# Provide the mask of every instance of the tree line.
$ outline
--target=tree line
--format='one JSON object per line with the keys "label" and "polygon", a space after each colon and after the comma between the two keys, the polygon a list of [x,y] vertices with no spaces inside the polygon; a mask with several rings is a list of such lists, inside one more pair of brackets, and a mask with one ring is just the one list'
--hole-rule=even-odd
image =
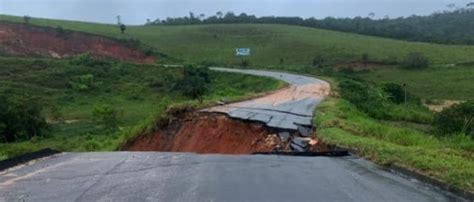
{"label": "tree line", "polygon": [[246,23],[283,24],[325,29],[384,37],[413,41],[427,42],[449,44],[474,44],[474,3],[469,3],[465,7],[447,11],[436,12],[428,16],[419,16],[413,15],[408,17],[390,18],[387,16],[381,19],[375,19],[375,13],[371,13],[366,17],[342,18],[327,17],[323,19],[294,17],[286,17],[274,16],[258,17],[244,13],[238,14],[231,12],[224,13],[218,12],[214,15],[206,18],[204,14],[196,15],[190,11],[189,16],[172,18],[167,18],[163,20],[158,19],[154,20],[147,19],[146,25],[182,25],[205,24],[223,24]]}

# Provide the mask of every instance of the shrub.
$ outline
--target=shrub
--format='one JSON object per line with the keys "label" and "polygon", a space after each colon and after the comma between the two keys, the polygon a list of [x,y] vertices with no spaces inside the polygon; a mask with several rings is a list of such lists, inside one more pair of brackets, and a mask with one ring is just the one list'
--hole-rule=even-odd
{"label": "shrub", "polygon": [[355,105],[360,109],[375,118],[387,118],[388,115],[385,109],[387,104],[387,100],[384,96],[383,92],[376,88],[366,83],[348,79],[340,82],[339,87],[341,91],[341,96]]}
{"label": "shrub", "polygon": [[394,103],[399,104],[404,103],[405,99],[405,92],[404,88],[400,85],[392,83],[386,83],[388,84],[384,84],[383,88],[384,92],[388,94],[388,99]]}
{"label": "shrub", "polygon": [[142,45],[141,41],[137,39],[133,38],[120,38],[122,39],[117,39],[119,43],[121,43],[130,48],[140,48]]}
{"label": "shrub", "polygon": [[469,101],[471,102],[466,102],[461,104],[455,105],[442,111],[435,116],[434,125],[438,133],[442,135],[448,135],[457,133],[469,135],[474,137],[474,101]]}
{"label": "shrub", "polygon": [[312,61],[312,65],[315,66],[319,67],[324,65],[325,61],[323,57],[320,55],[318,55],[314,57]]}
{"label": "shrub", "polygon": [[63,114],[60,108],[56,105],[52,105],[50,108],[50,116],[51,120],[57,123],[61,124],[65,122],[65,119]]}
{"label": "shrub", "polygon": [[0,142],[10,142],[30,139],[36,136],[45,136],[50,128],[46,121],[46,120],[42,113],[43,107],[38,103],[36,99],[27,96],[18,98],[10,97],[3,95],[0,98]]}
{"label": "shrub", "polygon": [[[383,89],[387,96],[390,101],[396,104],[400,104],[404,103],[405,99],[405,90],[403,86],[398,84],[390,83],[386,83],[388,84],[384,84]],[[421,99],[407,91],[406,93],[407,98],[407,102],[412,104],[419,105],[420,105],[421,101]]]}
{"label": "shrub", "polygon": [[112,63],[110,61],[102,60],[94,58],[92,54],[90,53],[84,53],[79,55],[78,55],[72,59],[71,59],[69,63],[72,65],[80,66],[95,67],[112,67]]}
{"label": "shrub", "polygon": [[241,62],[241,66],[244,67],[249,67],[250,66],[250,62],[247,60],[242,60]]}
{"label": "shrub", "polygon": [[430,63],[429,59],[423,54],[421,53],[413,52],[411,53],[410,53],[406,56],[405,57],[402,62],[402,66],[406,68],[414,69],[418,69],[425,68],[429,67]]}
{"label": "shrub", "polygon": [[24,18],[23,19],[25,24],[29,24],[29,23],[31,19],[31,17],[27,15],[26,15],[22,17]]}
{"label": "shrub", "polygon": [[92,111],[94,121],[105,129],[105,130],[114,131],[118,129],[119,119],[119,111],[113,108],[109,105],[100,105],[102,106],[98,106],[94,107],[93,112]]}
{"label": "shrub", "polygon": [[178,80],[174,88],[180,92],[185,96],[190,97],[195,99],[199,99],[199,101],[202,101],[202,96],[206,93],[208,89],[208,85],[211,81],[208,68],[195,68],[191,66],[184,69],[184,74],[182,79]]}
{"label": "shrub", "polygon": [[66,30],[61,26],[57,26],[56,29],[56,33],[58,37],[66,37],[69,33],[70,32]]}
{"label": "shrub", "polygon": [[84,74],[86,75],[81,75],[77,77],[76,81],[73,81],[69,83],[72,89],[76,91],[87,91],[96,87],[94,81],[94,75],[90,74]]}
{"label": "shrub", "polygon": [[363,55],[362,53],[361,61],[364,66],[367,66],[369,62],[369,57],[368,53],[364,53]]}

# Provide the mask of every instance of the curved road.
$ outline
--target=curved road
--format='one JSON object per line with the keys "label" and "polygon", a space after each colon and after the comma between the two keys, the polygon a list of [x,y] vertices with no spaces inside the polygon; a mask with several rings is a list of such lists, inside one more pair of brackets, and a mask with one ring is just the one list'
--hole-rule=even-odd
{"label": "curved road", "polygon": [[270,127],[291,130],[297,130],[299,126],[311,126],[313,113],[315,108],[330,91],[330,85],[326,82],[316,78],[305,76],[285,73],[257,70],[248,70],[221,68],[210,68],[217,71],[221,71],[247,74],[270,77],[284,81],[289,84],[289,87],[280,90],[272,94],[259,98],[247,101],[230,104],[211,108],[203,111],[226,113],[233,118],[263,122]]}
{"label": "curved road", "polygon": [[[460,199],[452,195],[411,179],[381,169],[370,162],[354,157],[333,158],[325,157],[304,157],[249,155],[200,155],[189,153],[127,152],[99,152],[97,153],[63,153],[38,160],[0,172],[0,201],[214,201],[418,201],[451,201]],[[279,78],[293,78],[294,84],[287,88],[297,93],[291,95],[300,95],[293,100],[293,96],[284,98],[285,102],[275,99],[262,98],[209,110],[214,111],[224,110],[230,114],[240,114],[239,109],[252,114],[254,118],[260,113],[277,112],[276,116],[285,116],[294,115],[302,118],[311,117],[312,110],[328,91],[320,87],[328,85],[316,79],[283,73],[256,71],[255,74],[262,74]],[[309,123],[282,119],[279,123],[288,126]],[[318,86],[304,87],[309,83],[319,83]],[[269,120],[268,125],[274,124]],[[276,93],[286,94],[280,91]]]}

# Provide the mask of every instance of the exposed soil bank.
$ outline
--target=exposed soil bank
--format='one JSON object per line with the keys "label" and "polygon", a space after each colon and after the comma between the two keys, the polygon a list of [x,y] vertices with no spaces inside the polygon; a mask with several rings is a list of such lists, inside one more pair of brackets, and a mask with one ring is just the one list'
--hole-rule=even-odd
{"label": "exposed soil bank", "polygon": [[277,135],[272,133],[267,127],[260,123],[252,122],[246,122],[229,118],[225,115],[214,113],[187,113],[172,121],[166,128],[159,130],[151,135],[142,135],[138,137],[125,146],[123,150],[136,151],[155,151],[178,152],[212,153],[227,154],[250,154],[256,152],[269,152],[284,149],[284,143],[281,142]]}
{"label": "exposed soil bank", "polygon": [[145,55],[144,52],[136,48],[128,47],[118,41],[107,38],[94,35],[46,27],[41,27],[37,26],[6,22],[0,22],[0,53],[13,56],[65,58],[88,52],[97,57],[102,58],[116,59],[126,61],[141,62],[150,63],[154,61],[154,58]]}

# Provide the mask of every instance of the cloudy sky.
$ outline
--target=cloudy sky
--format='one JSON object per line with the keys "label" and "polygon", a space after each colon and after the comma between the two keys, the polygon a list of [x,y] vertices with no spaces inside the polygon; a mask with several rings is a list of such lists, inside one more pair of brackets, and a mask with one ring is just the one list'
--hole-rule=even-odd
{"label": "cloudy sky", "polygon": [[254,14],[258,16],[267,16],[271,15],[282,16],[294,16],[323,18],[328,16],[339,17],[367,16],[372,11],[380,18],[387,15],[391,17],[408,16],[413,14],[426,15],[438,11],[448,9],[447,5],[453,3],[458,6],[465,6],[471,0],[0,0],[0,14],[21,15],[28,15],[36,17],[52,18],[109,23],[114,23],[117,15],[121,15],[123,23],[130,24],[143,24],[147,18],[153,19],[188,15],[191,10],[196,14],[214,15],[218,11],[232,11],[236,13],[244,12],[248,14]]}

